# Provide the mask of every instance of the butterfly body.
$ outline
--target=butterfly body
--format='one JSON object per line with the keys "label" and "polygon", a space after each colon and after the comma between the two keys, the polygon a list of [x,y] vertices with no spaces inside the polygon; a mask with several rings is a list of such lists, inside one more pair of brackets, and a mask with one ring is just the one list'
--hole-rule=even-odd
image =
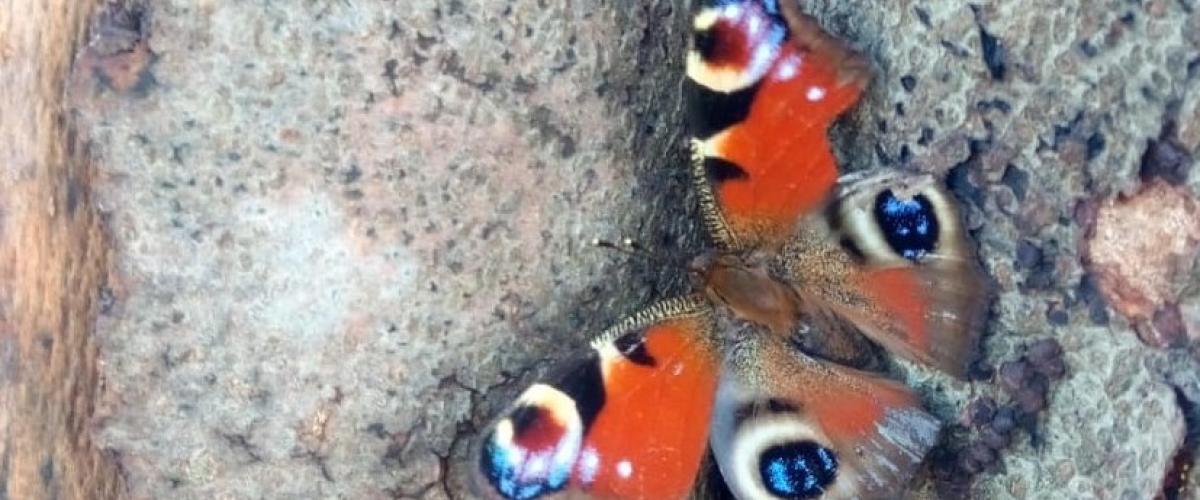
{"label": "butterfly body", "polygon": [[876,347],[960,377],[976,345],[986,294],[952,199],[930,176],[890,172],[839,176],[825,133],[831,122],[858,99],[867,81],[866,63],[786,0],[705,0],[695,15],[686,75],[693,106],[692,170],[703,216],[715,246],[690,264],[694,293],[655,304],[598,335],[586,350],[562,363],[562,371],[527,389],[482,436],[474,471],[480,496],[488,498],[685,498],[691,492],[709,451],[729,490],[739,498],[872,498],[896,496],[936,441],[940,425],[907,387],[869,371]]}

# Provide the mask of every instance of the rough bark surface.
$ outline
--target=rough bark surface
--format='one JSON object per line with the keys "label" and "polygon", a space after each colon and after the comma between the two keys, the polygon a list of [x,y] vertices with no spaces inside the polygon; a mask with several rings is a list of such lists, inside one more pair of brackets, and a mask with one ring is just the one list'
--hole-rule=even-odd
{"label": "rough bark surface", "polygon": [[120,499],[121,481],[114,459],[94,444],[92,419],[98,386],[97,350],[92,335],[97,310],[101,306],[110,257],[107,239],[90,192],[94,169],[84,146],[77,140],[74,116],[63,106],[72,56],[84,33],[92,6],[89,2],[0,0],[0,499]]}
{"label": "rough bark surface", "polygon": [[[587,247],[589,238],[631,236],[668,255],[689,255],[702,245],[684,168],[679,85],[688,4],[681,1],[523,0],[260,2],[158,0],[114,7],[76,74],[77,103],[98,163],[94,207],[106,214],[115,245],[112,305],[101,315],[104,390],[99,440],[120,458],[132,498],[463,498],[471,439],[488,418],[550,362],[583,347],[587,335],[683,285],[682,270]],[[1142,344],[1134,330],[1158,327],[1200,331],[1200,278],[1189,272],[1172,283],[1170,315],[1154,324],[1124,318],[1109,308],[1084,262],[1093,208],[1160,178],[1194,199],[1199,185],[1190,164],[1199,151],[1200,15],[1193,0],[868,1],[806,2],[806,9],[869,56],[877,72],[866,101],[835,130],[839,156],[847,169],[900,168],[944,174],[964,204],[997,296],[984,350],[995,365],[1035,338],[1053,335],[1063,345],[1071,374],[1053,389],[1034,434],[1022,434],[1002,458],[1003,467],[981,474],[974,493],[989,498],[1149,498],[1160,492],[1185,442],[1187,415],[1200,396],[1195,346],[1163,350]],[[956,422],[969,398],[997,392],[991,380],[963,384],[910,368],[907,375],[942,419]],[[1173,164],[1151,153],[1164,143],[1179,154]]]}

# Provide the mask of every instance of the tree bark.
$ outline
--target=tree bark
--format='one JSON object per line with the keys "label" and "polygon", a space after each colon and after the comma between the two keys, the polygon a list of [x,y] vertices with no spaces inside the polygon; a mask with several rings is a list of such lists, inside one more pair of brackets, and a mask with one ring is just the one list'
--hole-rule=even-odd
{"label": "tree bark", "polygon": [[93,3],[64,0],[0,0],[0,499],[119,499],[121,479],[117,467],[91,441],[91,421],[98,384],[97,351],[92,341],[95,313],[102,300],[109,261],[109,245],[89,196],[92,170],[86,150],[77,140],[72,119],[63,101],[74,52],[83,38]]}

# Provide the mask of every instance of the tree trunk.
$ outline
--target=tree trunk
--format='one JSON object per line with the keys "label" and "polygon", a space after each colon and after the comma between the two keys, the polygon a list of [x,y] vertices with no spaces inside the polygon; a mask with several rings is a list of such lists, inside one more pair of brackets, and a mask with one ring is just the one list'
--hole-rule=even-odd
{"label": "tree trunk", "polygon": [[75,120],[63,102],[75,48],[82,42],[92,3],[63,0],[1,0],[0,5],[0,499],[119,499],[121,479],[113,460],[92,443],[92,422],[98,385],[97,349],[93,340],[96,312],[102,303],[109,262],[109,246],[91,196],[94,169],[85,148],[76,136]]}

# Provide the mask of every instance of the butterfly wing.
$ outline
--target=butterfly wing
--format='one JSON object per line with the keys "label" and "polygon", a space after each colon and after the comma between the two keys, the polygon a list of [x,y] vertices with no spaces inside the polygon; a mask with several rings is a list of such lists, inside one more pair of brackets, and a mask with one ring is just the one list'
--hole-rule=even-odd
{"label": "butterfly wing", "polygon": [[530,386],[483,436],[475,469],[475,484],[483,497],[522,500],[538,498],[684,498],[691,488],[704,453],[719,364],[713,340],[711,306],[697,297],[662,302],[598,336],[584,356],[568,362],[560,376]]}
{"label": "butterfly wing", "polygon": [[828,208],[804,219],[778,259],[780,271],[796,288],[804,315],[831,323],[844,322],[853,328],[822,328],[830,334],[858,330],[890,351],[962,378],[975,353],[988,301],[987,287],[953,199],[931,176],[888,172],[847,176],[841,179]]}
{"label": "butterfly wing", "polygon": [[686,63],[685,91],[689,97],[693,174],[700,195],[706,225],[724,251],[778,245],[787,237],[797,217],[819,206],[828,196],[838,174],[827,136],[827,128],[841,113],[857,101],[869,77],[866,61],[821,29],[814,20],[799,13],[794,3],[771,0],[706,0],[693,19],[693,37]]}
{"label": "butterfly wing", "polygon": [[891,498],[904,488],[928,451],[936,443],[940,422],[921,408],[919,400],[905,386],[868,373],[819,361],[798,352],[779,338],[764,336],[741,345],[721,377],[711,429],[711,446],[725,482],[737,498]]}

